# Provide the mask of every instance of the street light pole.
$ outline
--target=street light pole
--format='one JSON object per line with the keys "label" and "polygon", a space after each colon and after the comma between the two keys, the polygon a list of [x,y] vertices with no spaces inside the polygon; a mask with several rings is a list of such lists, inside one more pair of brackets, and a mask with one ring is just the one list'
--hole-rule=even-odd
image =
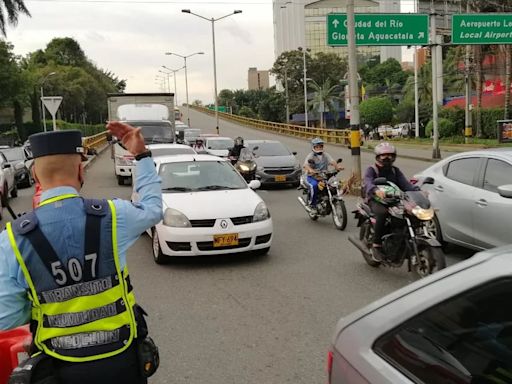
{"label": "street light pole", "polygon": [[174,92],[175,104],[178,105],[179,105],[178,98],[176,82],[176,73],[182,69],[183,69],[183,67],[175,70],[169,68],[165,66],[163,66],[161,67],[173,73],[174,81]]}
{"label": "street light pole", "polygon": [[50,73],[44,77],[41,83],[40,90],[41,95],[41,99],[42,115],[44,132],[48,131],[47,130],[46,126],[45,113],[45,107],[43,99],[44,99],[44,92],[43,90],[44,84],[48,79],[51,75],[52,76],[56,74],[56,72],[52,72]]}
{"label": "street light pole", "polygon": [[194,15],[200,18],[211,22],[212,26],[212,31],[213,53],[213,58],[214,80],[214,88],[215,96],[214,94],[215,109],[216,129],[217,135],[219,132],[219,117],[218,113],[217,82],[216,59],[215,35],[215,31],[214,24],[215,22],[228,17],[243,12],[240,10],[235,10],[231,13],[218,18],[208,18],[192,12],[188,9],[182,9],[182,12]]}
{"label": "street light pole", "polygon": [[160,70],[158,72],[165,74],[167,78],[167,90],[169,94],[170,92],[170,80],[169,78],[170,74],[169,72],[165,72]]}
{"label": "street light pole", "polygon": [[[186,93],[187,115],[187,124],[190,128],[190,110],[189,105],[188,86],[187,63],[187,58],[196,55],[202,55],[205,53],[203,52],[198,52],[188,55],[182,55],[171,52],[166,52],[166,55],[174,55],[183,58],[184,60],[185,77],[186,89]],[[176,90],[176,82],[175,84],[175,92]],[[169,69],[165,67],[164,65],[164,68]]]}
{"label": "street light pole", "polygon": [[284,71],[285,79],[285,92],[286,110],[286,124],[290,125],[289,116],[290,116],[289,109],[289,104],[288,85],[287,71],[287,67],[286,64],[284,68],[285,72]]}

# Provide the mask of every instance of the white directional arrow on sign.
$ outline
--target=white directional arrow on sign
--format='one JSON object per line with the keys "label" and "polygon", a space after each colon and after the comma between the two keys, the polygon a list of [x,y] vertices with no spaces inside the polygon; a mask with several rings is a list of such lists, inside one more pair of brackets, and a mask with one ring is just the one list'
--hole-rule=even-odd
{"label": "white directional arrow on sign", "polygon": [[425,35],[424,32],[419,32],[418,37],[419,38],[424,38]]}
{"label": "white directional arrow on sign", "polygon": [[50,97],[43,97],[41,98],[45,106],[48,110],[53,117],[56,113],[60,105],[63,98],[59,96],[55,97],[56,96],[52,96]]}
{"label": "white directional arrow on sign", "polygon": [[337,28],[340,22],[338,21],[340,20],[335,19],[335,21],[334,19],[332,23],[334,26],[334,28]]}

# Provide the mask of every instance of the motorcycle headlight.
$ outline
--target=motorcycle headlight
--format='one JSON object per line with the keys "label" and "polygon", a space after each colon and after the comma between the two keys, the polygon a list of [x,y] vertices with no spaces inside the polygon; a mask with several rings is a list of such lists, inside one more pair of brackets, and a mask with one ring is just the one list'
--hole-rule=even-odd
{"label": "motorcycle headlight", "polygon": [[181,212],[175,209],[169,208],[165,210],[164,215],[163,224],[170,227],[188,228],[192,226],[188,218]]}
{"label": "motorcycle headlight", "polygon": [[256,206],[253,217],[253,222],[257,222],[266,220],[270,218],[270,214],[266,205],[263,201]]}
{"label": "motorcycle headlight", "polygon": [[245,164],[239,164],[238,167],[240,170],[241,171],[245,172],[249,172],[250,170],[249,166]]}
{"label": "motorcycle headlight", "polygon": [[424,209],[418,206],[417,206],[412,209],[412,213],[420,220],[422,220],[426,221],[431,220],[434,216],[434,209],[432,208]]}

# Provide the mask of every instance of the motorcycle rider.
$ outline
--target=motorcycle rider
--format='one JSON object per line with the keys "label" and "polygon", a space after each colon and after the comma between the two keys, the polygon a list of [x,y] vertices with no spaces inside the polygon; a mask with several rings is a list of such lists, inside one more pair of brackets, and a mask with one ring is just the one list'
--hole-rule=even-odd
{"label": "motorcycle rider", "polygon": [[306,181],[309,187],[310,191],[309,205],[313,213],[316,211],[317,198],[318,194],[318,181],[316,176],[320,173],[327,171],[329,165],[333,166],[338,171],[345,169],[333,159],[331,155],[324,151],[324,141],[318,137],[311,140],[312,151],[306,158],[303,167],[307,177]]}
{"label": "motorcycle rider", "polygon": [[388,211],[387,207],[377,201],[386,197],[384,191],[378,189],[374,182],[375,178],[383,177],[395,184],[403,191],[416,191],[420,189],[416,186],[412,185],[398,167],[393,165],[397,156],[396,148],[391,144],[387,142],[382,142],[376,146],[374,151],[376,160],[375,165],[369,166],[365,171],[363,184],[365,195],[369,203],[369,205],[376,218],[374,237],[371,253],[374,260],[379,262],[383,260],[382,243],[382,236],[384,235],[386,219],[388,215]]}
{"label": "motorcycle rider", "polygon": [[240,136],[235,138],[234,142],[234,146],[229,150],[228,157],[233,165],[236,164],[240,156],[241,151],[245,148],[244,143],[244,138]]}

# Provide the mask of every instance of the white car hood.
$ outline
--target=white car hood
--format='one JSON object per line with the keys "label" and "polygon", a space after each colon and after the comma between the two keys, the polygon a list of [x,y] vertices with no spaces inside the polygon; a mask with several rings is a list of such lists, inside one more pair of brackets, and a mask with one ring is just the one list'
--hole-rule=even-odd
{"label": "white car hood", "polygon": [[262,200],[255,192],[248,188],[246,189],[234,190],[212,191],[181,193],[163,193],[164,210],[168,208],[176,209],[186,215],[188,219],[194,220],[226,218],[246,216],[252,216],[256,207]]}

